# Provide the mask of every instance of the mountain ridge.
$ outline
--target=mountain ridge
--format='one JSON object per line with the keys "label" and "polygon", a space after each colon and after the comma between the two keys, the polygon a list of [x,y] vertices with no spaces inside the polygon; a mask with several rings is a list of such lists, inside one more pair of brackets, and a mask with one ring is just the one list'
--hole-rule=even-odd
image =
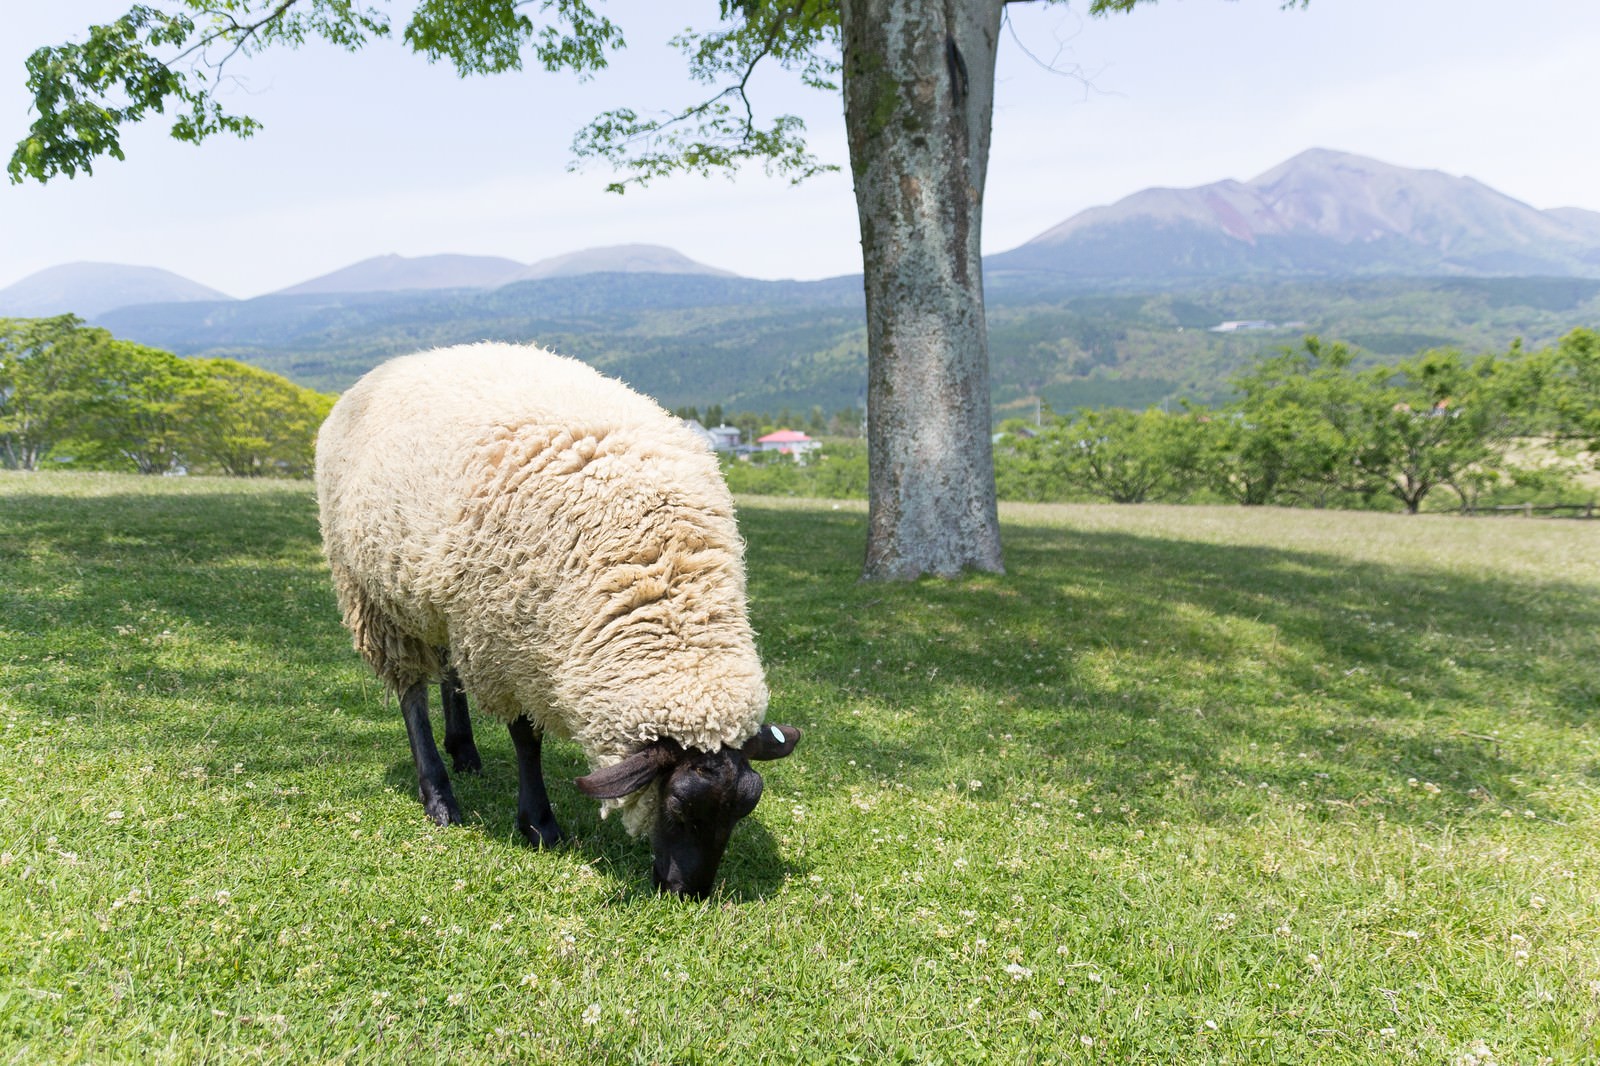
{"label": "mountain ridge", "polygon": [[[579,250],[527,263],[502,257],[443,254],[409,257],[391,253],[369,258],[251,299],[285,296],[357,296],[376,293],[412,293],[463,290],[488,291],[525,281],[603,273],[635,273],[736,278],[738,274],[700,263],[668,247],[640,242]],[[195,302],[235,301],[233,297],[167,270],[110,263],[74,263],[44,269],[0,290],[0,316],[38,317],[72,312],[86,319],[137,306]]]}
{"label": "mountain ridge", "polygon": [[1039,272],[1101,279],[1178,280],[1213,274],[1291,276],[1392,274],[1494,276],[1543,275],[1600,276],[1600,214],[1576,208],[1541,211],[1469,177],[1402,167],[1350,153],[1314,147],[1246,181],[1230,179],[1188,188],[1156,187],[1138,191],[1114,203],[1082,211],[1011,250],[988,257],[988,265],[996,271]]}
{"label": "mountain ridge", "polygon": [[596,273],[702,274],[712,276],[737,277],[734,273],[697,262],[671,248],[653,244],[631,243],[585,249],[527,263],[503,257],[440,254],[412,257],[389,254],[362,260],[334,271],[269,293],[276,296],[316,294],[493,289],[520,281]]}

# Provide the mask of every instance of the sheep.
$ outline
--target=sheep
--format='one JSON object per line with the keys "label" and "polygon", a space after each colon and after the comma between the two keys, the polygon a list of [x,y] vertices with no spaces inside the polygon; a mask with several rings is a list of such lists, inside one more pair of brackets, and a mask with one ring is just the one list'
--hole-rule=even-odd
{"label": "sheep", "polygon": [[400,702],[425,811],[441,827],[463,820],[429,723],[429,683],[440,681],[447,750],[458,773],[481,767],[467,712],[468,692],[479,712],[507,723],[519,769],[517,826],[534,846],[554,846],[564,838],[546,794],[540,757],[546,730],[579,743],[593,771],[575,781],[580,791],[602,801],[602,816],[618,810],[629,833],[652,838],[656,888],[696,899],[709,894],[733,826],[756,807],[764,782],[749,762],[790,755],[801,735],[793,726],[763,725],[769,697],[747,610],[742,542],[716,458],[683,424],[646,397],[576,360],[534,347],[484,342],[389,360],[364,376],[339,399],[318,434],[316,484],[323,544],[342,617],[356,648]]}

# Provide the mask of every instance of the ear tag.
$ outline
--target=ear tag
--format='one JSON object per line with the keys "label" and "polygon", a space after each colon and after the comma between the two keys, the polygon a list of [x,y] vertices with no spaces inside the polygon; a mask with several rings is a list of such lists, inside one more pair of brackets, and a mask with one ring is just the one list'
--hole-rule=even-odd
{"label": "ear tag", "polygon": [[769,729],[771,736],[780,744],[785,742],[785,736],[779,727],[775,725],[770,725]]}

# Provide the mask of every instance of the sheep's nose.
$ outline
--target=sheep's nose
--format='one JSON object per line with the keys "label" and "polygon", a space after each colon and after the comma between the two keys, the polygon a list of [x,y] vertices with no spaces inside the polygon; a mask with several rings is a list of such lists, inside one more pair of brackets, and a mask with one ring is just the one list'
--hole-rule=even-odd
{"label": "sheep's nose", "polygon": [[652,882],[657,891],[663,894],[673,894],[686,899],[699,901],[708,898],[711,893],[710,885],[700,888],[689,888],[677,879],[663,876],[659,869],[652,868]]}

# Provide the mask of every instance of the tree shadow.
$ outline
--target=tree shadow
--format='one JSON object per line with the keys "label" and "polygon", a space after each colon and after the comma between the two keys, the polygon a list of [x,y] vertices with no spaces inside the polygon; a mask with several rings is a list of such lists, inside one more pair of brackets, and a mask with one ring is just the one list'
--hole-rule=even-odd
{"label": "tree shadow", "polygon": [[[1121,532],[1007,526],[1008,574],[894,587],[851,581],[866,533],[861,514],[806,515],[803,538],[788,535],[786,511],[748,506],[741,517],[755,559],[752,601],[779,701],[785,687],[805,694],[823,725],[811,739],[814,756],[891,768],[894,779],[920,790],[947,787],[963,775],[997,783],[1012,797],[1083,784],[1157,812],[1176,802],[1205,818],[1236,819],[1239,807],[1217,783],[1225,780],[1302,796],[1332,812],[1344,797],[1389,791],[1413,778],[1438,783],[1459,814],[1490,799],[1538,809],[1527,748],[1495,737],[1496,713],[1552,731],[1583,726],[1600,708],[1600,680],[1595,671],[1600,602],[1592,586],[1367,563],[1310,551],[1208,543]],[[1390,820],[1436,820],[1438,802],[1399,803],[1386,807]],[[840,771],[840,778],[861,783],[867,774]]]}

